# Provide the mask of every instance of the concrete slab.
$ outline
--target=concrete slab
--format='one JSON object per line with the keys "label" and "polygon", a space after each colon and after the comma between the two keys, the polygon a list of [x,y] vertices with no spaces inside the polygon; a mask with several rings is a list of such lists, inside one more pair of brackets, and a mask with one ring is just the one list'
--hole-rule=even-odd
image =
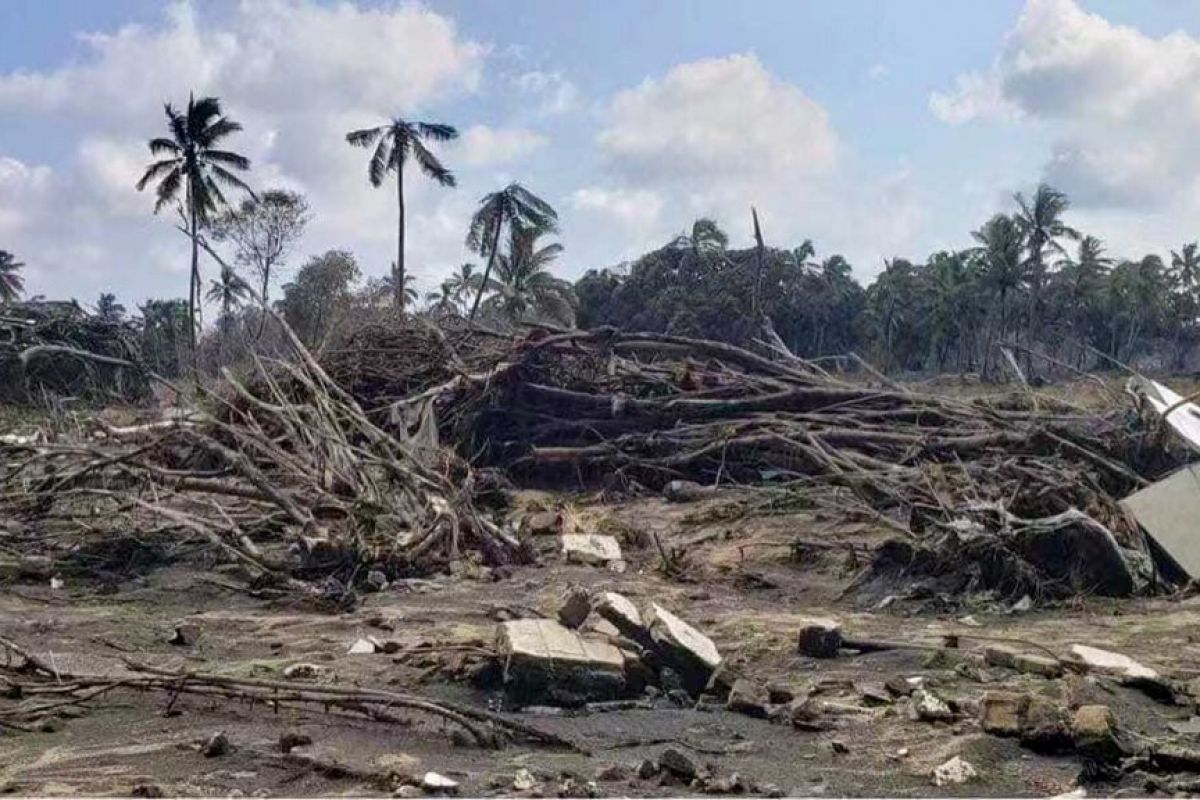
{"label": "concrete slab", "polygon": [[1151,668],[1145,666],[1126,655],[1081,644],[1073,644],[1070,648],[1070,652],[1090,669],[1133,678],[1158,678],[1158,673]]}
{"label": "concrete slab", "polygon": [[1121,505],[1129,511],[1145,531],[1178,566],[1193,579],[1200,578],[1200,464],[1192,464],[1122,500]]}
{"label": "concrete slab", "polygon": [[722,658],[717,648],[710,638],[666,609],[657,604],[652,604],[647,617],[649,628],[655,639],[675,649],[684,651],[710,670],[714,670],[720,665]]}
{"label": "concrete slab", "polygon": [[624,561],[620,546],[614,536],[591,534],[565,534],[561,537],[563,553],[567,561],[576,563],[602,565]]}
{"label": "concrete slab", "polygon": [[555,662],[568,665],[576,665],[619,672],[624,669],[624,659],[619,649],[606,641],[586,638],[554,621],[546,619],[523,619],[501,623],[498,635],[498,645],[501,653],[508,659],[527,659],[544,662]]}

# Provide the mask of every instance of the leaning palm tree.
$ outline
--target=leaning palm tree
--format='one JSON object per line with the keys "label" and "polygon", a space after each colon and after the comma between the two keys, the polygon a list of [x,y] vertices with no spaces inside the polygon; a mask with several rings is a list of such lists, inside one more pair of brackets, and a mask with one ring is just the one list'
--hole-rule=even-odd
{"label": "leaning palm tree", "polygon": [[503,189],[485,196],[471,222],[466,242],[467,248],[489,258],[469,316],[470,321],[474,321],[497,257],[502,233],[507,228],[518,228],[552,233],[557,230],[557,213],[550,205],[515,181]]}
{"label": "leaning palm tree", "polygon": [[541,314],[556,322],[568,325],[572,323],[577,302],[571,284],[550,274],[546,268],[563,252],[562,244],[554,243],[538,248],[537,241],[546,231],[533,228],[511,227],[508,253],[498,257],[496,264],[496,277],[490,280],[486,288],[495,293],[487,302],[515,324],[525,321],[527,313]]}
{"label": "leaning palm tree", "polygon": [[200,290],[199,261],[199,230],[207,226],[217,211],[228,204],[221,187],[239,189],[253,196],[253,192],[232,170],[244,171],[250,168],[249,160],[236,152],[216,148],[219,142],[243,127],[222,114],[219,99],[212,97],[198,99],[190,95],[187,107],[182,113],[168,103],[165,107],[170,138],[155,138],[148,141],[151,154],[165,157],[151,163],[137,184],[139,192],[152,182],[157,180],[155,213],[183,196],[182,207],[192,245],[189,302],[190,343],[194,353],[196,336],[196,312]]}
{"label": "leaning palm tree", "polygon": [[227,265],[222,265],[220,279],[211,281],[206,297],[211,302],[219,302],[221,309],[221,319],[226,322],[230,320],[234,308],[242,304],[250,291],[250,285]]}
{"label": "leaning palm tree", "polygon": [[24,262],[18,262],[12,254],[4,250],[0,250],[0,305],[7,305],[17,300],[24,287],[24,279],[19,273],[24,266]]}
{"label": "leaning palm tree", "polygon": [[403,308],[406,295],[402,288],[406,286],[405,275],[405,211],[403,175],[405,165],[411,154],[425,174],[442,185],[452,187],[456,185],[455,177],[425,145],[422,140],[445,141],[455,139],[459,134],[454,127],[442,123],[411,122],[398,118],[386,124],[348,133],[345,140],[352,145],[365,148],[375,146],[368,168],[368,178],[373,186],[380,187],[389,172],[395,171],[397,182],[398,225],[397,259],[393,267],[398,277],[392,284],[397,309]]}

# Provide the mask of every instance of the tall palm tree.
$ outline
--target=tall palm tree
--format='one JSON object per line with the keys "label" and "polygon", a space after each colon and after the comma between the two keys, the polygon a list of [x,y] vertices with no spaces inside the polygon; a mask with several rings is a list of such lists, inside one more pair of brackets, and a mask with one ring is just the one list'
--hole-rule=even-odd
{"label": "tall palm tree", "polygon": [[212,280],[206,298],[211,302],[219,302],[221,309],[221,318],[226,323],[230,320],[233,309],[243,302],[250,290],[249,284],[227,265],[223,265],[221,271],[219,280]]}
{"label": "tall palm tree", "polygon": [[1180,251],[1171,251],[1172,260],[1171,265],[1172,277],[1184,291],[1190,294],[1195,292],[1200,281],[1200,246],[1195,241],[1184,245]]}
{"label": "tall palm tree", "polygon": [[498,254],[501,236],[505,228],[520,228],[552,233],[557,231],[557,213],[551,206],[515,181],[503,189],[486,195],[481,201],[480,206],[472,219],[466,241],[466,246],[488,259],[469,317],[473,321],[476,315]]}
{"label": "tall palm tree", "polygon": [[571,284],[550,274],[546,268],[563,252],[563,246],[557,242],[539,248],[536,241],[547,232],[534,228],[511,227],[508,253],[498,257],[496,264],[496,275],[485,288],[496,293],[488,301],[513,322],[521,322],[530,311],[543,313],[552,320],[565,324],[572,323],[577,302]]}
{"label": "tall palm tree", "polygon": [[443,283],[443,291],[455,305],[463,304],[465,293],[478,290],[481,277],[473,263],[464,263]]}
{"label": "tall palm tree", "polygon": [[157,180],[155,213],[183,196],[183,209],[192,245],[189,302],[190,343],[194,353],[196,336],[196,312],[200,290],[198,230],[207,226],[217,211],[228,204],[221,187],[239,189],[253,196],[253,191],[231,170],[244,171],[249,169],[250,161],[239,153],[217,148],[218,142],[243,129],[240,124],[223,115],[218,98],[206,97],[197,100],[190,95],[187,107],[182,113],[168,103],[165,107],[170,138],[152,138],[147,145],[154,156],[167,156],[151,163],[137,184],[139,192],[152,182]]}
{"label": "tall palm tree", "polygon": [[455,177],[425,145],[422,140],[447,141],[457,138],[459,132],[453,127],[442,123],[411,122],[397,117],[387,124],[350,132],[346,136],[347,142],[353,146],[366,148],[374,146],[374,152],[368,166],[368,178],[373,186],[380,187],[389,172],[395,171],[397,180],[398,230],[397,258],[394,267],[398,277],[393,283],[396,307],[402,310],[406,296],[402,288],[406,286],[405,277],[405,209],[403,175],[405,164],[410,156],[414,158],[423,172],[443,186],[452,187],[456,185]]}
{"label": "tall palm tree", "polygon": [[96,314],[102,319],[110,321],[119,322],[123,317],[126,310],[124,306],[117,301],[115,294],[109,293],[102,293],[99,297],[96,306]]}
{"label": "tall palm tree", "polygon": [[[1010,296],[1020,289],[1027,276],[1028,262],[1023,261],[1021,255],[1023,240],[1020,226],[1012,217],[1002,214],[996,214],[981,229],[971,234],[981,245],[974,253],[978,259],[982,283],[998,299],[999,319],[999,334],[1002,339],[1006,337],[1009,322],[1008,309]],[[991,350],[989,341],[985,355]]]}
{"label": "tall palm tree", "polygon": [[1046,276],[1045,251],[1049,249],[1065,256],[1068,252],[1058,240],[1064,238],[1079,240],[1081,236],[1080,232],[1062,222],[1062,216],[1070,206],[1069,198],[1061,192],[1044,183],[1038,185],[1032,197],[1027,200],[1020,192],[1013,196],[1020,209],[1013,219],[1023,237],[1028,257],[1028,277],[1031,290],[1029,297],[1031,333],[1036,336],[1040,332],[1042,315],[1042,290]]}
{"label": "tall palm tree", "polygon": [[25,266],[23,262],[18,262],[12,254],[4,250],[0,250],[0,305],[7,305],[17,300],[24,288],[24,278],[19,274],[21,269]]}

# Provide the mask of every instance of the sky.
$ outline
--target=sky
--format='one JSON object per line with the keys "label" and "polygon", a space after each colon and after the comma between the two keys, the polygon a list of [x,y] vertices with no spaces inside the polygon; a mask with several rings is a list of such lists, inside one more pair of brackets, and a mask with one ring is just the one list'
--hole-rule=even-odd
{"label": "sky", "polygon": [[470,217],[482,196],[516,179],[558,208],[564,253],[553,269],[567,279],[630,259],[669,240],[700,216],[715,216],[738,247],[751,242],[750,205],[757,206],[768,244],[790,247],[811,238],[821,256],[842,252],[866,283],[893,257],[920,259],[939,249],[969,246],[970,231],[1044,180],[1071,195],[1070,222],[1103,239],[1114,256],[1164,252],[1200,235],[1200,2],[1185,0],[904,0],[754,0],[548,0],[392,2],[388,0],[195,0],[6,0],[0,4],[0,246],[24,262],[28,293],[90,302],[107,290],[127,304],[186,294],[189,249],[170,214],[153,215],[153,194],[133,188],[150,158],[146,140],[166,133],[163,103],[185,104],[189,93],[219,96],[227,114],[245,127],[228,145],[252,158],[251,185],[303,191],[315,216],[288,269],[330,248],[352,250],[365,275],[385,275],[395,249],[395,191],[370,187],[366,177],[368,152],[347,146],[344,133],[397,117],[455,124],[461,136],[435,149],[459,180],[454,190],[409,177],[408,267],[428,290],[463,262],[480,260],[462,244]]}

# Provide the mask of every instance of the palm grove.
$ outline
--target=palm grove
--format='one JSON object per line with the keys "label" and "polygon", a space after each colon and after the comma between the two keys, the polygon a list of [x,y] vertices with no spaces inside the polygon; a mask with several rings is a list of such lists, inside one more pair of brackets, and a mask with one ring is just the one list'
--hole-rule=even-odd
{"label": "palm grove", "polygon": [[[394,183],[397,219],[395,259],[386,278],[365,281],[353,253],[337,249],[310,258],[292,272],[277,299],[271,297],[311,219],[307,200],[295,191],[251,188],[249,159],[229,147],[242,126],[224,114],[217,98],[189,98],[185,108],[165,105],[167,135],[148,140],[152,159],[135,188],[154,188],[154,213],[169,211],[191,247],[187,299],[148,300],[130,321],[114,295],[103,294],[95,314],[138,329],[147,361],[161,372],[178,373],[208,345],[218,364],[237,355],[226,352],[227,342],[257,342],[267,329],[269,305],[310,344],[320,344],[347,311],[369,307],[436,316],[462,316],[493,328],[527,324],[590,327],[604,325],[750,343],[762,337],[764,316],[787,349],[809,359],[861,352],[886,370],[943,370],[997,372],[1002,347],[1036,350],[1082,368],[1153,356],[1163,366],[1180,368],[1196,342],[1200,292],[1200,248],[1193,242],[1171,252],[1169,263],[1154,254],[1135,259],[1110,257],[1099,239],[1076,230],[1067,223],[1068,197],[1045,184],[979,226],[965,249],[933,253],[923,263],[893,257],[866,289],[854,279],[851,263],[837,254],[820,257],[810,240],[792,248],[729,249],[727,235],[713,219],[701,219],[662,247],[617,267],[589,271],[572,286],[548,270],[564,248],[555,241],[558,216],[549,204],[516,182],[485,196],[466,228],[466,244],[483,262],[458,265],[435,291],[419,297],[405,259],[406,167],[450,190],[457,181],[436,150],[459,135],[452,125],[399,118],[346,134],[347,144],[367,150],[367,178],[374,188]],[[21,266],[14,255],[0,249],[0,303],[13,303],[22,293]],[[203,327],[200,315],[205,299],[219,310],[216,326]],[[201,271],[212,261],[217,275],[205,289]]]}

